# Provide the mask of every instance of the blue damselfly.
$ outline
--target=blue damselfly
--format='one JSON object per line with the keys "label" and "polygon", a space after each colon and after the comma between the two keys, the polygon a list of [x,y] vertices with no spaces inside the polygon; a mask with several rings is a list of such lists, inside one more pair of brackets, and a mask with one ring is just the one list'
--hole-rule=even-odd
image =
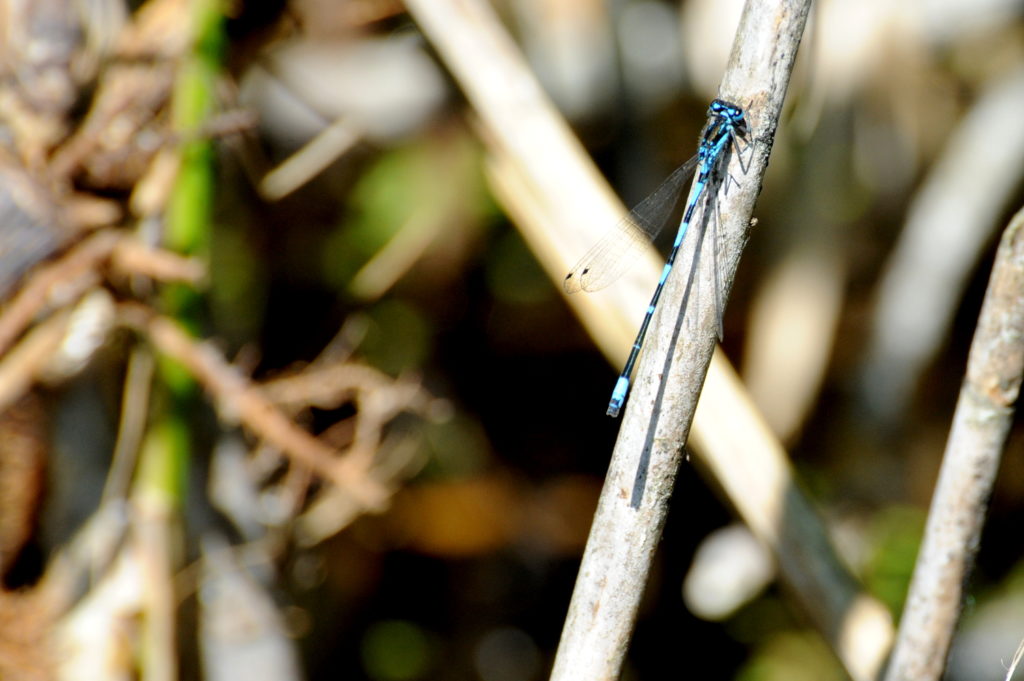
{"label": "blue damselfly", "polygon": [[684,181],[696,170],[696,174],[677,234],[625,365],[615,385],[606,413],[614,418],[618,415],[630,387],[630,377],[667,278],[672,269],[681,244],[702,200],[708,208],[712,206],[715,194],[707,192],[709,184],[715,181],[737,140],[746,138],[749,128],[743,109],[738,105],[716,98],[707,109],[708,121],[701,134],[697,154],[678,169],[652,194],[634,208],[610,233],[591,248],[564,279],[564,288],[570,294],[580,290],[595,291],[606,287],[621,276],[638,253],[657,236],[666,222],[673,206],[675,206]]}

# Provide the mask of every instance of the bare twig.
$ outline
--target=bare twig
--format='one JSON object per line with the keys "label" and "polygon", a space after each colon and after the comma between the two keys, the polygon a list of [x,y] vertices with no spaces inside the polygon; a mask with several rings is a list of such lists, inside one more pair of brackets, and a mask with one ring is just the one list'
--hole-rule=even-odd
{"label": "bare twig", "polygon": [[102,269],[108,260],[123,273],[143,275],[157,280],[193,282],[202,280],[206,276],[205,268],[197,260],[180,256],[166,250],[149,247],[139,242],[135,236],[118,229],[105,229],[91,235],[54,262],[41,267],[32,274],[0,316],[0,354],[4,353],[29,325],[52,309],[65,306],[81,297],[101,280]]}
{"label": "bare twig", "polygon": [[973,564],[991,490],[1012,421],[1024,370],[1024,210],[1017,213],[1002,237],[969,355],[966,377],[962,386],[909,593],[886,681],[927,681],[941,677],[963,600],[965,582]]}
{"label": "bare twig", "polygon": [[267,201],[277,201],[292,193],[354,147],[363,136],[357,125],[348,119],[342,118],[333,122],[283,162],[266,174],[259,184],[260,193]]}
{"label": "bare twig", "polygon": [[58,307],[73,301],[82,295],[99,280],[98,270],[100,265],[109,255],[122,237],[122,233],[115,230],[103,230],[89,237],[58,260],[37,270],[15,296],[0,317],[0,355],[4,352],[33,321],[50,307]]}
{"label": "bare twig", "polygon": [[32,329],[0,362],[0,412],[4,411],[22,397],[36,381],[59,348],[65,337],[71,318],[71,308],[66,308]]}
{"label": "bare twig", "polygon": [[140,346],[132,349],[127,364],[122,395],[120,416],[117,435],[106,482],[103,493],[103,501],[107,503],[125,498],[128,494],[132,476],[135,470],[139,449],[143,439],[150,403],[150,392],[155,363],[152,353],[148,347]]}
{"label": "bare twig", "polygon": [[152,247],[142,243],[139,239],[127,236],[118,243],[111,256],[111,264],[114,269],[124,274],[144,276],[157,281],[197,284],[207,276],[206,266],[198,258],[182,256],[169,250]]}
{"label": "bare twig", "polygon": [[427,415],[431,410],[431,398],[417,381],[408,379],[392,379],[368,366],[340,362],[325,366],[311,365],[300,373],[270,381],[261,386],[261,392],[274,403],[289,412],[312,405],[325,410],[335,408],[351,398],[357,404],[359,417],[354,427],[346,456],[354,462],[358,461],[369,467],[384,438],[384,427],[401,411],[414,410]]}
{"label": "bare twig", "polygon": [[378,511],[387,500],[388,492],[362,466],[365,462],[356,465],[347,457],[339,457],[339,453],[299,427],[276,407],[247,379],[231,367],[211,345],[194,340],[171,319],[157,315],[142,305],[125,303],[119,307],[119,316],[126,325],[143,333],[158,350],[182,364],[215,400],[223,416],[235,418],[250,431],[287,454],[300,464],[308,467],[324,479],[332,481],[367,509]]}

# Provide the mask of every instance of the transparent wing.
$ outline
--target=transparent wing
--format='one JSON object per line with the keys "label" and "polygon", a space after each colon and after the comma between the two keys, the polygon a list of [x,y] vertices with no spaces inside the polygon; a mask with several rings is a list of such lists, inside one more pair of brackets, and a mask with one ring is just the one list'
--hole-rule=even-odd
{"label": "transparent wing", "polygon": [[596,291],[605,288],[625,273],[648,244],[661,232],[677,204],[683,188],[697,164],[699,158],[695,156],[676,170],[650,195],[638,204],[586,253],[567,275],[563,283],[565,291],[571,294],[581,290]]}

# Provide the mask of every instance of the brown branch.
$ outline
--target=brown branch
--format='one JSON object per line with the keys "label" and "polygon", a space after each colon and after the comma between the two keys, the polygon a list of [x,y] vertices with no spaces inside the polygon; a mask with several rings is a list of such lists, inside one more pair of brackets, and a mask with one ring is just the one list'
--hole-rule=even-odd
{"label": "brown branch", "polygon": [[223,419],[236,420],[249,431],[276,447],[300,464],[306,466],[323,478],[332,482],[347,492],[367,510],[381,510],[389,495],[389,491],[370,476],[366,467],[352,461],[349,457],[339,458],[339,453],[298,426],[262,394],[260,390],[226,361],[212,344],[193,339],[176,323],[139,304],[125,303],[118,306],[119,317],[123,324],[143,334],[156,349],[183,365],[196,381],[202,385],[215,402]]}
{"label": "brown branch", "polygon": [[130,275],[140,275],[157,281],[199,284],[206,278],[207,270],[201,259],[185,257],[168,250],[147,246],[137,239],[128,237],[121,240],[111,254],[111,266],[120,273]]}
{"label": "brown branch", "polygon": [[33,328],[0,362],[0,412],[4,411],[22,397],[31,387],[44,371],[64,339],[70,322],[72,308],[67,308]]}
{"label": "brown branch", "polygon": [[98,268],[109,255],[122,237],[122,233],[116,230],[103,230],[92,235],[76,246],[54,263],[42,267],[32,275],[0,316],[0,354],[4,353],[32,322],[49,308],[62,306],[78,298],[99,281]]}
{"label": "brown branch", "polygon": [[361,461],[368,466],[383,439],[384,426],[401,411],[412,410],[429,413],[431,400],[416,380],[395,380],[368,366],[339,362],[323,367],[312,365],[297,374],[276,379],[260,386],[262,393],[273,402],[291,411],[313,405],[322,409],[333,409],[351,398],[358,408],[359,418],[355,426],[348,454],[351,459]]}
{"label": "brown branch", "polygon": [[198,260],[183,257],[168,251],[144,245],[131,233],[115,229],[106,229],[89,236],[53,263],[41,267],[31,275],[0,316],[0,355],[5,352],[33,321],[43,316],[52,309],[66,306],[80,298],[101,280],[101,271],[108,263],[122,274],[144,276],[158,281],[193,283],[201,282],[206,276],[206,269]]}

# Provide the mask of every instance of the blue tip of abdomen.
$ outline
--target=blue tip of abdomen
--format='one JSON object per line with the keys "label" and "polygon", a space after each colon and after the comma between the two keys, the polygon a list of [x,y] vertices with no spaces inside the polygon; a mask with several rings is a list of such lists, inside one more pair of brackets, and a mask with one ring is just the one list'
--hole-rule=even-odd
{"label": "blue tip of abdomen", "polygon": [[630,379],[624,376],[620,376],[616,383],[606,412],[608,416],[617,417],[624,401],[630,385]]}

